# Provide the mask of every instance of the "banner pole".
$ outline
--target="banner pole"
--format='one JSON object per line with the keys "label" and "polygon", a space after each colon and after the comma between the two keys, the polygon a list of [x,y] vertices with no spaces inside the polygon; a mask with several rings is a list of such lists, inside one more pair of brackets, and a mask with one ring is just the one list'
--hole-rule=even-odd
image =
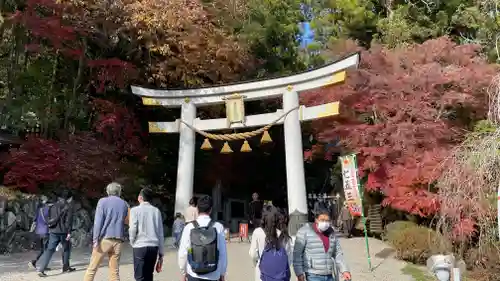
{"label": "banner pole", "polygon": [[361,184],[360,183],[358,170],[357,159],[356,154],[353,154],[355,168],[356,170],[356,174],[358,186],[357,188],[361,198],[361,217],[363,225],[364,230],[365,244],[366,248],[369,271],[372,272],[372,267],[370,251],[369,247],[368,234],[364,209],[364,205],[363,201],[364,197],[364,188],[361,188]]}

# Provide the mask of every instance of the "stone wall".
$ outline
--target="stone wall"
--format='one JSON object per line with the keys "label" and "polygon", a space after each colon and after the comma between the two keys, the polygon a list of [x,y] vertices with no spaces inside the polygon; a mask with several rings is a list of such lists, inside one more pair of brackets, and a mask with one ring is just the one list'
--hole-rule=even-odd
{"label": "stone wall", "polygon": [[[39,246],[37,235],[29,231],[36,213],[36,209],[41,200],[36,196],[24,196],[15,199],[5,200],[0,200],[0,254],[25,251],[35,249]],[[71,240],[73,247],[90,246],[92,234],[92,219],[94,216],[94,209],[88,201],[77,201],[73,203],[75,211],[72,236]]]}
{"label": "stone wall", "polygon": [[[29,231],[36,213],[36,209],[41,201],[41,197],[37,196],[23,195],[13,199],[3,199],[0,195],[0,254],[3,254],[33,250],[39,248],[37,235]],[[85,199],[78,200],[74,199],[73,204],[75,211],[71,241],[73,247],[87,247],[91,245],[93,221],[96,202],[92,203]],[[155,197],[152,203],[160,209],[164,222],[164,232],[166,238],[170,236],[173,208],[173,204],[167,200],[163,200]],[[132,208],[137,202],[129,202]],[[127,227],[124,234],[128,235]]]}

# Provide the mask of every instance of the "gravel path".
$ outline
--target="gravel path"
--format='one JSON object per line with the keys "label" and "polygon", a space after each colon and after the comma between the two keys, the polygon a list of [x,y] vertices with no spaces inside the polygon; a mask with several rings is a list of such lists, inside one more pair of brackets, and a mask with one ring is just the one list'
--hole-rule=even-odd
{"label": "gravel path", "polygon": [[[382,241],[370,239],[370,248],[372,255],[373,272],[369,272],[366,257],[365,243],[363,238],[357,238],[347,239],[341,238],[341,243],[351,270],[354,281],[412,281],[411,277],[405,275],[400,271],[406,264],[391,257],[392,252]],[[249,244],[233,241],[228,247],[229,262],[227,281],[253,281],[253,266],[248,256],[248,250]],[[41,279],[32,271],[27,268],[27,262],[34,253],[25,253],[8,257],[0,256],[0,281],[31,281]],[[54,254],[56,261],[50,265],[54,270],[46,273],[51,276],[41,280],[60,281],[73,281],[82,280],[89,257],[89,252],[80,250],[73,253],[73,264],[78,271],[68,274],[60,274],[61,265],[58,252]],[[164,269],[162,273],[156,275],[155,280],[168,281],[176,281],[181,279],[176,264],[176,254],[172,248],[166,255]],[[122,263],[120,271],[121,281],[133,281],[133,269],[131,255],[131,249],[127,247],[122,256]],[[103,266],[99,271],[95,279],[97,281],[107,281],[107,266]],[[293,276],[291,280],[296,280]]]}

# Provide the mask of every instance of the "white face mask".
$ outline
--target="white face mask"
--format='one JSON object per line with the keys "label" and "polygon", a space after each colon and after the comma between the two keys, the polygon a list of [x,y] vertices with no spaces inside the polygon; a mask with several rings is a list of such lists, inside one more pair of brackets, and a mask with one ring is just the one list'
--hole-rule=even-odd
{"label": "white face mask", "polygon": [[317,226],[319,230],[323,232],[330,228],[330,222],[326,222],[320,221],[322,222],[318,222]]}

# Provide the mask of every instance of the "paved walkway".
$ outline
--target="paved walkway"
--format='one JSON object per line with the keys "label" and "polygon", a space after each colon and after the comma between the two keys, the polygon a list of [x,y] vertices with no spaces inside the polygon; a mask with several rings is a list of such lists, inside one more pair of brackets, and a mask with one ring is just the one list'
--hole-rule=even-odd
{"label": "paved walkway", "polygon": [[[357,238],[347,239],[341,238],[341,243],[353,276],[353,281],[412,281],[411,277],[404,275],[401,271],[405,264],[390,257],[392,251],[379,240],[370,239],[370,247],[372,255],[373,272],[369,272],[366,257],[365,243],[363,238]],[[78,271],[68,274],[61,274],[60,252],[54,254],[56,261],[49,266],[55,269],[47,273],[50,277],[41,279],[32,271],[27,269],[27,263],[35,253],[26,253],[9,256],[0,256],[0,281],[32,281],[36,280],[65,281],[82,281],[90,255],[90,250],[80,250],[72,252],[72,266],[76,267]],[[227,281],[254,281],[253,265],[248,256],[249,243],[231,242],[228,247],[229,263]],[[156,276],[154,280],[163,281],[179,281],[180,277],[177,267],[176,252],[171,248],[166,254],[165,258],[164,271]],[[131,254],[131,249],[127,246],[122,256],[122,263],[120,271],[121,281],[133,281],[133,270]],[[107,281],[107,266],[103,266],[98,272],[95,281]],[[294,276],[291,280],[296,280]]]}

